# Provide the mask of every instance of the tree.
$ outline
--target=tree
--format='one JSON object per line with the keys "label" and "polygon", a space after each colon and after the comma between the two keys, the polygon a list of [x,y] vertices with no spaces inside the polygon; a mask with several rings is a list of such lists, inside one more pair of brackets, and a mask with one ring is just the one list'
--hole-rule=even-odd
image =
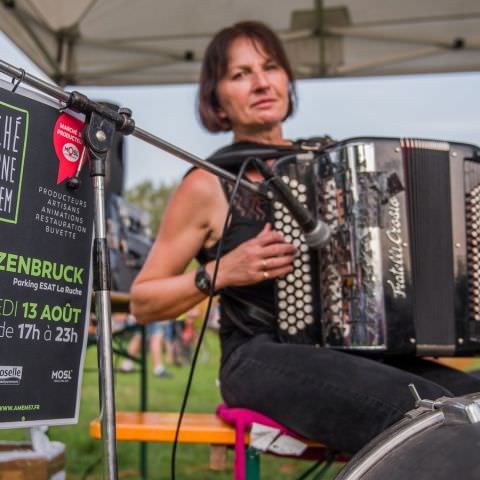
{"label": "tree", "polygon": [[170,197],[177,186],[175,182],[170,184],[161,182],[156,187],[151,180],[147,180],[135,186],[126,192],[125,197],[127,201],[145,210],[150,215],[150,228],[154,235],[157,231]]}

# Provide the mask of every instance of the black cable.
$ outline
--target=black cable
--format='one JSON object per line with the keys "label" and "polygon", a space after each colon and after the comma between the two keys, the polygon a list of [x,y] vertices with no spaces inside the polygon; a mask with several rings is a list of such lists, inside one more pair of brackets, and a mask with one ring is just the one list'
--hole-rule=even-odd
{"label": "black cable", "polygon": [[233,205],[233,201],[237,193],[241,180],[248,165],[254,159],[249,156],[242,164],[236,179],[229,203],[227,214],[218,245],[214,262],[214,269],[208,299],[207,307],[201,327],[197,343],[193,356],[182,402],[180,409],[172,448],[171,461],[171,480],[175,480],[176,455],[180,428],[185,411],[192,383],[194,373],[201,345],[207,326],[215,290],[215,286],[221,255],[223,249],[224,235],[231,218]]}
{"label": "black cable", "polygon": [[91,464],[86,467],[81,477],[81,480],[87,480],[89,476],[93,473],[97,466],[101,464],[102,460],[102,455],[101,455],[96,459],[91,463]]}
{"label": "black cable", "polygon": [[324,464],[324,460],[323,459],[316,462],[312,465],[298,477],[297,476],[296,480],[306,480],[323,462]]}
{"label": "black cable", "polygon": [[306,480],[311,474],[315,472],[318,467],[321,467],[319,472],[315,477],[315,479],[321,479],[326,472],[335,461],[335,454],[328,450],[324,457],[316,462],[300,475],[296,480]]}

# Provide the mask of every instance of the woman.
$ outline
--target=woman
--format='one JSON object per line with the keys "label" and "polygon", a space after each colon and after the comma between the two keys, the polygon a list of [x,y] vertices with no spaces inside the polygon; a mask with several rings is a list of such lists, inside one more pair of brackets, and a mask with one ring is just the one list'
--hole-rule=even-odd
{"label": "woman", "polygon": [[[278,341],[275,325],[257,320],[248,314],[245,305],[273,312],[273,281],[291,271],[296,249],[268,224],[270,205],[241,188],[235,200],[232,218],[227,229],[215,287],[221,294],[221,392],[228,405],[250,408],[270,416],[303,436],[323,442],[336,450],[353,453],[374,436],[402,417],[415,404],[406,385],[414,382],[422,397],[435,399],[452,391],[457,394],[480,390],[480,383],[466,375],[415,358],[401,368],[420,372],[421,376],[378,362],[341,352],[311,346],[286,344]],[[206,51],[200,83],[199,109],[202,122],[211,132],[233,130],[234,144],[221,151],[234,153],[245,147],[271,147],[286,148],[293,143],[282,135],[282,123],[292,113],[295,93],[292,71],[279,40],[269,28],[257,22],[243,22],[218,32]],[[151,254],[133,285],[132,306],[134,315],[142,322],[175,317],[205,298],[214,267],[213,260],[225,220],[231,188],[209,173],[195,168],[184,178],[170,203]],[[203,266],[196,272],[185,272],[186,267],[195,256]],[[261,181],[259,174],[252,170],[245,174],[250,181]],[[238,171],[239,162],[234,163],[231,170]],[[441,385],[428,377],[441,378]]]}

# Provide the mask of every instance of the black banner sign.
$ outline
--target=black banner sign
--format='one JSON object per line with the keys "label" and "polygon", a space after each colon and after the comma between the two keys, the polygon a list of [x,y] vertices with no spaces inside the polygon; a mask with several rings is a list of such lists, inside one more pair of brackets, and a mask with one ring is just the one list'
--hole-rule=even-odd
{"label": "black banner sign", "polygon": [[30,92],[11,93],[2,81],[0,85],[0,427],[6,428],[31,426],[37,424],[66,424],[77,422],[83,362],[86,345],[91,289],[91,262],[93,219],[93,204],[91,184],[86,167],[81,173],[81,187],[75,191],[67,188],[67,178],[75,172],[83,147],[81,140],[82,121],[67,113],[62,113],[46,100]]}

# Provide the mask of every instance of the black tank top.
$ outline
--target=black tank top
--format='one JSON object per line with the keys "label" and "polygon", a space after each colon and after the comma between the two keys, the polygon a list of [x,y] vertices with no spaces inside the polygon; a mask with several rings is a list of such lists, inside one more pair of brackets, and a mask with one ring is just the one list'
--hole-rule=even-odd
{"label": "black tank top", "polygon": [[[220,291],[220,335],[222,350],[222,364],[233,350],[256,334],[263,333],[275,334],[276,330],[274,323],[262,323],[249,317],[246,313],[244,305],[240,304],[238,299],[269,312],[273,312],[274,306],[274,280],[269,279],[252,285],[228,287]],[[224,235],[222,256],[246,241],[256,236],[271,219],[271,205],[268,200],[245,189],[240,186],[234,199],[233,204],[231,221],[226,230]],[[274,146],[262,145],[249,142],[240,142],[220,150],[221,153],[238,151],[243,150],[247,147],[258,148],[278,148]],[[202,248],[198,253],[196,258],[202,265],[214,259],[218,244],[208,248]],[[230,182],[220,181],[228,203],[230,201],[233,186]],[[229,165],[221,165],[233,173],[237,173],[242,161],[232,162],[230,158]],[[214,160],[218,152],[209,158]]]}
{"label": "black tank top", "polygon": [[[274,280],[270,279],[253,285],[225,288],[220,293],[220,335],[222,350],[222,364],[237,347],[258,333],[267,333],[277,336],[277,329],[275,320],[261,322],[246,314],[245,307],[238,299],[268,312],[275,318]],[[232,250],[245,241],[256,236],[271,219],[271,203],[264,198],[240,187],[234,199],[231,221],[225,232],[222,255]],[[245,158],[245,152],[252,156],[266,159],[299,152],[305,149],[311,149],[311,145],[325,146],[333,142],[329,136],[312,138],[307,140],[300,139],[289,146],[268,145],[251,142],[238,142],[223,148],[212,155],[208,160],[235,174],[237,174]],[[202,264],[214,259],[218,244],[207,249],[203,248],[197,253],[197,260]],[[230,201],[233,184],[220,180],[228,202]]]}

